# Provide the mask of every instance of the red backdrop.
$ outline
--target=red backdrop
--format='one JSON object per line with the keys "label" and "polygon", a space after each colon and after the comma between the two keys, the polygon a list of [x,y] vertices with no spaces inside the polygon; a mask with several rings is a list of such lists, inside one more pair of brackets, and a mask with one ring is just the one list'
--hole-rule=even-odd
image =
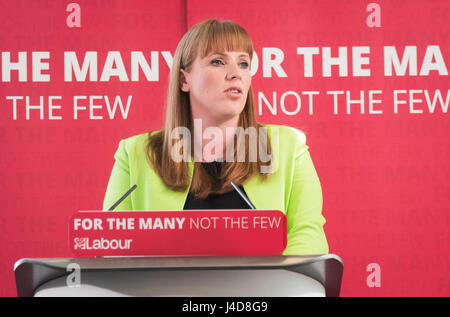
{"label": "red backdrop", "polygon": [[[161,127],[171,55],[185,31],[197,22],[210,18],[233,20],[246,28],[253,40],[258,59],[253,80],[259,122],[293,125],[304,131],[323,187],[325,228],[331,252],[343,257],[345,266],[341,295],[346,296],[450,296],[449,266],[450,174],[448,159],[450,153],[448,107],[449,103],[448,66],[450,61],[448,1],[370,1],[242,1],[142,1],[111,1],[77,0],[78,8],[68,7],[70,1],[0,1],[0,46],[1,58],[0,105],[0,140],[2,147],[0,158],[0,249],[0,296],[16,296],[13,266],[18,259],[26,257],[68,257],[67,218],[78,210],[100,210],[119,139]],[[68,78],[69,52],[75,52],[79,64],[92,57],[92,64],[86,76]],[[144,57],[152,70],[133,72],[132,54]],[[120,97],[125,116],[118,107],[112,112],[116,96]],[[371,271],[374,262],[381,270]],[[91,79],[96,69],[97,81]],[[75,100],[79,108],[74,111]]]}

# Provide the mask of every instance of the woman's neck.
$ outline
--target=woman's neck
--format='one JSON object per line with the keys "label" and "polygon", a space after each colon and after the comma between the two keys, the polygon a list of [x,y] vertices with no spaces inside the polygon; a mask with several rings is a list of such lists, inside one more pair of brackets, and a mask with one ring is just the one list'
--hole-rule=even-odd
{"label": "woman's neck", "polygon": [[[232,145],[238,124],[239,120],[239,116],[235,117],[225,121],[218,121],[210,119],[198,118],[194,118],[194,149],[195,161],[203,162],[218,161],[225,161],[226,157],[227,144]],[[230,148],[229,151],[234,150]]]}

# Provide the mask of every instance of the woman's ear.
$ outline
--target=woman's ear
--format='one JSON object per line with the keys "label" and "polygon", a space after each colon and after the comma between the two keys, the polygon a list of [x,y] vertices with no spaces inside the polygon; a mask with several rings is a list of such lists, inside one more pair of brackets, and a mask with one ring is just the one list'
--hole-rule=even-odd
{"label": "woman's ear", "polygon": [[188,92],[190,91],[190,87],[188,81],[188,74],[182,69],[180,69],[180,74],[179,79],[180,77],[180,82],[181,90],[184,92]]}

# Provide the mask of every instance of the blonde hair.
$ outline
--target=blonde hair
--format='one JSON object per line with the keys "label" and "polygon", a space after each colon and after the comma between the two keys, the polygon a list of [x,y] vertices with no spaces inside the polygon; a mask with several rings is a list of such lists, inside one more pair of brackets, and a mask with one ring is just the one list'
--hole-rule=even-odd
{"label": "blonde hair", "polygon": [[[252,60],[253,54],[253,43],[247,32],[239,25],[230,21],[220,21],[212,19],[201,22],[192,27],[183,37],[179,43],[174,55],[169,81],[164,128],[156,133],[150,133],[147,148],[147,156],[148,160],[167,187],[175,191],[184,191],[189,187],[190,177],[187,161],[175,162],[171,157],[172,150],[177,140],[172,139],[171,132],[176,128],[185,127],[193,131],[189,94],[181,90],[180,75],[180,68],[188,72],[192,64],[197,57],[204,58],[211,52],[242,51],[248,53]],[[236,148],[245,143],[245,162],[232,161],[224,163],[218,180],[213,179],[202,166],[200,162],[194,162],[194,170],[190,190],[196,197],[204,199],[211,194],[221,194],[232,190],[231,181],[241,185],[254,174],[260,172],[262,166],[268,166],[272,162],[262,162],[260,157],[257,161],[249,162],[249,143],[246,135],[246,141],[235,137],[235,144],[234,154],[236,158]],[[243,128],[254,127],[258,134],[258,141],[262,125],[256,121],[253,92],[250,85],[245,106],[239,117],[238,126]],[[271,150],[269,138],[263,138],[262,143],[258,142],[258,146],[263,146],[262,150],[270,156]],[[267,178],[269,174],[261,173],[263,180]]]}

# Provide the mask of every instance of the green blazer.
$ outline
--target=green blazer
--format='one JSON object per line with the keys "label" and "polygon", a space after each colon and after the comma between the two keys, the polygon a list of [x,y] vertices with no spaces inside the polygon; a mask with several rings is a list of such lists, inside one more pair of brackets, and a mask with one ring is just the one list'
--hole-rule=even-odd
{"label": "green blazer", "polygon": [[[325,219],[322,215],[323,198],[320,182],[309,153],[305,134],[297,129],[287,126],[263,124],[267,129],[272,146],[274,173],[263,183],[259,174],[254,176],[242,185],[249,199],[257,209],[282,211],[287,216],[288,242],[283,255],[301,255],[324,254],[328,253],[328,246],[323,227]],[[103,204],[103,210],[108,210],[132,185],[137,184],[137,188],[123,201],[114,210],[178,210],[182,211],[189,191],[189,187],[185,192],[176,192],[167,188],[160,178],[149,165],[146,156],[145,147],[147,143],[148,132],[120,140],[115,156],[115,163],[112,169]],[[194,161],[188,162],[190,175],[192,180]]]}

